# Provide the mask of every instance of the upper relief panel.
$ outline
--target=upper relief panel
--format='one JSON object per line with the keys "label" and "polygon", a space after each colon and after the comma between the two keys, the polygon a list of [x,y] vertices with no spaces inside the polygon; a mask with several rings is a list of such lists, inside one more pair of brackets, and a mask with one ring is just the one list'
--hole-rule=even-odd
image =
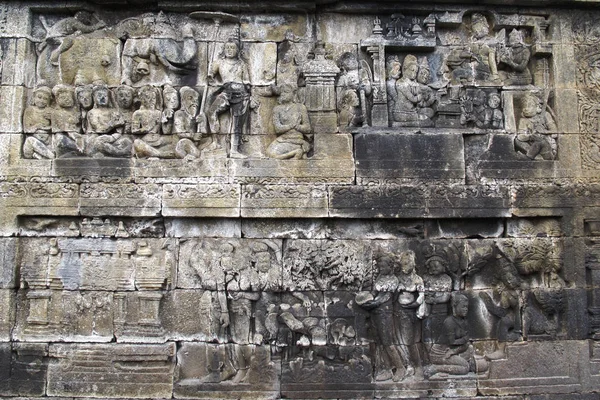
{"label": "upper relief panel", "polygon": [[[424,139],[408,137],[411,158],[403,160],[376,160],[395,164],[371,170],[398,170],[392,178],[411,179],[435,178],[441,180],[464,181],[466,145],[461,135],[486,135],[487,144],[476,157],[492,170],[499,160],[512,162],[525,171],[532,161],[554,162],[560,159],[560,126],[555,78],[556,57],[551,38],[551,19],[546,15],[507,14],[469,10],[440,12],[402,11],[384,15],[320,14],[233,14],[215,11],[129,13],[125,15],[105,10],[53,14],[33,13],[31,36],[36,40],[35,87],[27,90],[22,115],[22,137],[13,153],[21,159],[52,160],[53,173],[61,176],[86,165],[85,159],[102,159],[100,173],[129,171],[148,177],[199,175],[237,182],[354,182],[354,168],[360,169],[369,162],[353,163],[359,153],[373,154],[371,140],[381,144],[377,134],[437,133]],[[457,157],[441,160],[456,166],[449,175],[419,166],[439,163],[441,156],[426,149],[439,149]],[[364,172],[361,183],[378,181],[377,173]],[[389,137],[383,146],[395,150],[401,140]],[[363,149],[353,150],[352,132]]]}

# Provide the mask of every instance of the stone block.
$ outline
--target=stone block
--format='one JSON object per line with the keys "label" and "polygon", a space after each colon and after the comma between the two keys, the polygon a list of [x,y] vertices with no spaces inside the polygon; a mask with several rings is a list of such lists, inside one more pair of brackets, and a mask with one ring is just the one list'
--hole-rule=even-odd
{"label": "stone block", "polygon": [[587,341],[555,341],[553,342],[522,342],[508,345],[506,349],[506,358],[492,361],[489,368],[489,377],[478,381],[479,393],[486,395],[497,395],[555,393],[564,393],[581,392],[583,388],[582,377],[588,367],[584,365],[589,362],[589,353]]}
{"label": "stone block", "polygon": [[371,133],[367,134],[356,134],[355,140],[357,171],[357,182],[396,182],[401,183],[405,180],[440,180],[463,181],[465,177],[464,148],[462,135],[452,134],[404,134]]}
{"label": "stone block", "polygon": [[15,295],[15,291],[10,289],[0,289],[0,342],[5,342],[10,341],[11,337],[11,333],[14,325],[15,319],[16,306]]}
{"label": "stone block", "polygon": [[228,399],[271,399],[279,396],[279,389],[280,359],[272,359],[270,346],[194,343],[185,342],[178,351],[177,364],[177,378],[174,384],[174,394],[175,398],[211,399],[215,398]]}
{"label": "stone block", "polygon": [[[176,271],[175,254],[175,239],[136,239],[120,239],[116,240],[97,238],[46,238],[42,239],[23,239],[20,243],[20,255],[19,263],[21,274],[21,286],[32,288],[53,288],[71,290],[157,290],[169,288],[173,284]],[[33,249],[44,250],[39,252]]]}
{"label": "stone block", "polygon": [[134,160],[135,172],[135,176],[137,180],[142,180],[146,178],[154,178],[168,182],[178,182],[187,178],[194,182],[198,181],[202,183],[228,183],[228,160],[225,158],[207,158],[190,162],[181,160],[158,160],[138,159]]}
{"label": "stone block", "polygon": [[31,396],[33,397],[44,396],[46,392],[46,376],[48,364],[48,344],[8,343],[0,343],[0,392],[7,396]]}
{"label": "stone block", "polygon": [[78,215],[78,207],[79,185],[68,183],[41,183],[37,182],[21,183],[13,183],[5,182],[0,184],[0,207],[5,210],[4,215],[6,217],[21,215]]}
{"label": "stone block", "polygon": [[16,277],[17,255],[17,238],[0,238],[0,289],[16,288],[18,284]]}
{"label": "stone block", "polygon": [[353,160],[354,153],[353,152],[353,138],[351,134],[337,133],[338,134],[315,135],[314,140],[314,159],[323,160],[338,160],[340,163],[344,160]]}
{"label": "stone block", "polygon": [[170,397],[173,389],[173,378],[176,347],[174,343],[159,345],[105,344],[99,345],[77,344],[50,344],[49,355],[53,362],[48,369],[48,381],[47,392],[48,396],[106,397],[127,398]]}
{"label": "stone block", "polygon": [[324,220],[312,219],[291,221],[287,219],[264,219],[256,220],[250,219],[242,222],[242,233],[244,237],[251,238],[316,239],[395,239],[413,237],[424,237],[424,225],[422,221],[416,220],[372,220],[338,219]]}
{"label": "stone block", "polygon": [[95,216],[120,215],[133,216],[155,216],[159,214],[161,209],[162,189],[161,185],[151,184],[142,185],[132,184],[121,184],[85,183],[81,185],[79,203],[80,212],[84,215]]}
{"label": "stone block", "polygon": [[21,86],[0,86],[0,96],[3,100],[0,109],[0,132],[5,133],[21,133],[23,129],[22,122],[20,117],[23,113],[25,102],[25,88]]}
{"label": "stone block", "polygon": [[385,186],[329,186],[329,208],[331,217],[360,218],[420,218],[427,215],[426,202],[427,189],[421,186],[397,186],[393,185]]}
{"label": "stone block", "polygon": [[484,218],[476,219],[436,219],[425,222],[425,231],[427,238],[437,239],[438,238],[469,238],[476,237],[487,238],[502,237],[505,231],[504,226],[504,220],[497,218]]}
{"label": "stone block", "polygon": [[288,218],[293,217],[297,218],[324,217],[328,216],[328,200],[327,191],[325,186],[310,185],[244,185],[242,188],[241,205],[241,213],[242,217],[259,218]]}
{"label": "stone block", "polygon": [[536,184],[525,184],[515,185],[513,189],[512,202],[513,207],[517,212],[529,208],[544,209],[548,209],[550,215],[561,215],[561,209],[579,207],[597,207],[600,203],[596,195],[600,190],[600,185],[592,183],[584,185],[573,183],[563,185],[553,184],[544,185]]}
{"label": "stone block", "polygon": [[434,186],[428,186],[427,201],[427,208],[428,216],[440,218],[477,218],[508,217],[511,215],[510,210],[510,203],[509,188],[495,185],[440,185]]}
{"label": "stone block", "polygon": [[166,237],[213,237],[240,238],[242,234],[242,221],[238,219],[208,218],[197,219],[189,218],[166,218],[165,223]]}
{"label": "stone block", "polygon": [[17,297],[18,301],[17,319],[12,339],[25,342],[59,341],[76,342],[109,342],[113,340],[113,294],[109,292],[87,292],[33,289],[33,290],[20,290]]}
{"label": "stone block", "polygon": [[35,65],[36,61],[35,44],[27,39],[3,39],[0,43],[3,54],[2,85],[23,86],[31,89],[35,84]]}
{"label": "stone block", "polygon": [[352,160],[314,160],[310,159],[304,160],[249,159],[245,160],[233,159],[232,158],[230,172],[234,182],[245,183],[280,184],[302,184],[315,183],[319,184],[330,183],[350,184],[354,182],[354,164]]}
{"label": "stone block", "polygon": [[133,160],[126,158],[59,158],[52,161],[52,174],[59,177],[72,176],[80,177],[83,176],[107,176],[125,178],[133,178],[134,172],[132,169],[133,164]]}
{"label": "stone block", "polygon": [[537,218],[516,218],[507,220],[507,237],[536,237],[540,236],[555,237],[563,236],[560,218],[548,218],[541,217]]}
{"label": "stone block", "polygon": [[179,251],[178,288],[201,288],[209,290],[220,290],[226,286],[228,291],[280,291],[282,286],[282,272],[281,268],[282,252],[282,240],[235,239],[224,238],[220,239],[210,238],[188,240],[182,244]]}
{"label": "stone block", "polygon": [[165,184],[163,187],[163,209],[162,214],[166,216],[201,217],[238,217],[240,213],[240,202],[241,190],[239,185],[221,184]]}

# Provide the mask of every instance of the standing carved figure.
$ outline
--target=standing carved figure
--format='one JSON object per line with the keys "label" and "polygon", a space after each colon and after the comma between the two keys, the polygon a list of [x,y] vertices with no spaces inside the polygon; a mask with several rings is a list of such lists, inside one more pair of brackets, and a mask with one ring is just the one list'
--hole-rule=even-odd
{"label": "standing carved figure", "polygon": [[241,137],[248,121],[250,102],[250,77],[248,67],[245,61],[240,58],[238,41],[232,40],[225,43],[222,57],[214,61],[208,76],[210,80],[215,80],[218,75],[222,83],[221,87],[217,91],[218,94],[210,106],[208,112],[208,120],[211,132],[216,133],[222,132],[219,121],[219,115],[225,111],[230,110],[232,118],[232,130],[230,158],[247,158],[239,150]]}
{"label": "standing carved figure", "polygon": [[251,367],[252,347],[248,346],[252,341],[251,337],[253,308],[254,303],[260,299],[260,292],[251,292],[251,277],[248,268],[249,263],[234,257],[235,248],[230,244],[225,244],[221,249],[222,254],[220,262],[224,277],[220,301],[222,314],[227,313],[227,317],[223,316],[222,328],[229,328],[229,335],[234,344],[230,358],[235,371],[223,376],[222,380],[230,380],[234,383],[246,382],[248,378],[248,371]]}
{"label": "standing carved figure", "polygon": [[522,32],[513,28],[509,35],[508,42],[508,47],[500,47],[498,54],[498,60],[500,66],[504,65],[506,69],[499,72],[499,75],[502,80],[504,85],[527,85],[532,83],[532,76],[529,70],[528,66],[530,59],[531,53],[524,41]]}
{"label": "standing carved figure", "polygon": [[307,158],[307,154],[310,149],[310,144],[306,139],[305,135],[310,134],[312,131],[307,109],[304,105],[296,102],[294,98],[296,94],[294,87],[288,84],[284,84],[280,89],[279,104],[273,108],[273,124],[275,132],[278,136],[268,147],[266,152],[269,157],[279,159],[298,159]]}
{"label": "standing carved figure", "polygon": [[400,79],[402,68],[402,64],[397,56],[389,56],[386,63],[387,78],[386,83],[386,89],[388,97],[388,113],[390,117],[390,122],[393,118],[393,113],[396,107],[396,103],[398,99],[398,94],[396,90],[396,82]]}
{"label": "standing carved figure", "polygon": [[371,75],[369,67],[366,63],[359,64],[356,54],[349,52],[344,52],[338,61],[338,66],[341,72],[337,84],[336,92],[338,100],[338,113],[342,111],[341,101],[345,92],[349,90],[355,91],[359,100],[359,105],[355,113],[354,126],[361,126],[365,123],[369,123],[369,111],[368,98],[372,95]]}
{"label": "standing carved figure", "polygon": [[385,381],[389,380],[400,381],[404,376],[405,368],[395,332],[394,313],[395,302],[399,283],[398,279],[394,274],[394,259],[392,254],[381,254],[376,261],[379,273],[374,283],[374,292],[359,292],[354,301],[363,308],[370,311],[370,316],[374,329],[375,361],[376,359],[375,381]]}
{"label": "standing carved figure", "polygon": [[421,336],[421,324],[420,320],[424,315],[423,309],[425,305],[424,283],[422,278],[418,275],[415,269],[416,268],[415,255],[413,251],[406,251],[400,254],[399,259],[400,270],[398,276],[398,298],[394,305],[394,319],[396,334],[398,339],[399,347],[404,363],[406,369],[404,378],[408,378],[412,376],[419,378],[423,374],[420,355],[418,346]]}
{"label": "standing carved figure", "polygon": [[499,83],[500,79],[498,75],[497,67],[496,50],[497,41],[495,37],[490,37],[490,25],[485,15],[478,13],[473,13],[471,17],[471,38],[469,47],[461,49],[453,50],[447,57],[446,63],[452,74],[451,79],[454,84],[466,83],[471,84],[478,82],[488,82]]}

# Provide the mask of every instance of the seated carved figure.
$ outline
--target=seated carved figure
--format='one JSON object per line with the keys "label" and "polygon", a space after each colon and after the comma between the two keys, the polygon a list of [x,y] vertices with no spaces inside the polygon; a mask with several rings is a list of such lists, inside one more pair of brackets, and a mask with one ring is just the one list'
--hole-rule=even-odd
{"label": "seated carved figure", "polygon": [[133,113],[134,89],[129,86],[125,85],[121,85],[116,88],[115,93],[116,101],[120,115],[120,116],[124,123],[122,130],[124,134],[131,134],[131,124]]}
{"label": "seated carved figure", "polygon": [[57,157],[78,156],[83,155],[85,144],[85,137],[81,133],[81,117],[80,112],[75,106],[75,91],[73,87],[65,85],[56,85],[53,89],[53,93],[56,100],[57,107],[53,110],[51,118],[52,120],[52,131],[55,135],[55,144]]}
{"label": "seated carved figure", "polygon": [[410,54],[405,57],[402,69],[402,77],[396,81],[395,87],[397,96],[395,100],[395,105],[392,111],[393,120],[403,126],[417,126],[426,127],[433,126],[433,122],[431,119],[433,116],[433,110],[428,107],[422,107],[424,97],[420,85],[416,80],[419,68],[416,57]]}
{"label": "seated carved figure", "polygon": [[430,358],[431,364],[426,369],[426,375],[431,378],[441,377],[445,377],[445,374],[456,375],[465,375],[471,372],[479,372],[487,370],[487,363],[482,359],[476,360],[473,347],[469,342],[468,323],[466,318],[468,311],[468,298],[461,293],[455,292],[452,296],[452,315],[447,317],[444,321],[443,326],[443,332],[437,341],[433,345],[430,351]]}
{"label": "seated carved figure", "polygon": [[281,88],[281,92],[279,98],[279,104],[273,108],[273,123],[275,131],[278,136],[268,147],[266,152],[269,157],[279,159],[298,159],[307,158],[307,154],[310,149],[310,143],[306,140],[305,135],[310,134],[312,130],[309,119],[307,110],[304,105],[294,101],[295,91],[291,85],[284,84]]}
{"label": "seated carved figure", "polygon": [[150,86],[144,86],[139,91],[139,97],[141,104],[140,109],[134,112],[132,119],[132,133],[143,135],[141,139],[136,139],[133,144],[135,155],[142,158],[146,157],[159,158],[175,158],[175,146],[177,137],[170,134],[165,135],[161,134],[161,126],[162,112],[157,107],[158,94],[156,89]]}
{"label": "seated carved figure", "polygon": [[51,112],[50,105],[52,98],[52,93],[49,87],[43,86],[35,89],[32,104],[25,108],[23,115],[23,124],[24,132],[32,134],[26,138],[23,147],[23,154],[25,158],[50,159],[55,157],[55,153],[52,149],[50,131],[51,133]]}
{"label": "seated carved figure", "polygon": [[557,132],[557,126],[551,113],[545,110],[541,100],[535,94],[527,93],[522,100],[522,114],[518,126],[518,134],[514,141],[515,150],[526,155],[531,160],[538,158],[545,160],[554,160],[556,157],[556,146],[555,139],[550,135],[544,133]]}
{"label": "seated carved figure", "polygon": [[87,133],[86,154],[93,157],[102,157],[106,156],[119,157],[125,157],[130,155],[132,142],[128,137],[121,135],[125,122],[118,110],[112,107],[110,103],[110,92],[107,86],[103,85],[95,85],[93,89],[94,106],[87,114]]}
{"label": "seated carved figure", "polygon": [[198,122],[201,117],[198,116],[199,102],[200,98],[198,92],[190,87],[182,87],[180,90],[182,108],[174,113],[173,132],[179,137],[175,150],[177,157],[188,160],[192,160],[200,157],[200,153],[199,144],[202,134],[198,132]]}

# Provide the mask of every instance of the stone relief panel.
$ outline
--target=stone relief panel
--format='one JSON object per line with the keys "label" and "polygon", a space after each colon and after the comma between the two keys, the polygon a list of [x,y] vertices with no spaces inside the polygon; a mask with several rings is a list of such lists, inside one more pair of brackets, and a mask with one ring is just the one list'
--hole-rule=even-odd
{"label": "stone relief panel", "polygon": [[[293,171],[315,167],[331,174],[332,158],[354,159],[336,144],[340,137],[352,132],[380,132],[382,128],[398,133],[416,133],[421,129],[442,128],[454,133],[484,134],[488,144],[480,158],[482,170],[494,169],[499,160],[510,159],[509,169],[544,169],[530,161],[559,161],[559,136],[552,66],[555,62],[549,17],[535,14],[523,16],[466,10],[441,13],[404,12],[353,21],[362,24],[356,32],[365,32],[364,37],[328,42],[313,39],[300,16],[275,38],[257,42],[248,38],[264,36],[262,20],[222,12],[195,11],[188,14],[161,12],[118,18],[114,13],[81,11],[69,16],[34,14],[32,36],[38,38],[36,87],[29,89],[23,116],[23,136],[20,158],[55,160],[59,175],[73,172],[59,167],[74,163],[84,165],[86,159],[97,158],[107,165],[126,167],[131,159],[141,168],[140,159],[148,159],[151,165],[167,165],[159,160],[170,159],[184,171],[186,165],[201,166],[214,160],[249,160],[232,163],[233,172],[260,176],[271,169],[271,180],[289,179],[291,160],[295,160]],[[82,50],[92,46],[101,50],[97,56],[82,55]],[[415,163],[400,161],[399,172]],[[398,143],[390,143],[389,148],[397,149]],[[408,142],[424,140],[409,137]]]}
{"label": "stone relief panel", "polygon": [[598,170],[600,151],[598,147],[598,115],[597,106],[599,93],[598,66],[598,52],[596,48],[596,44],[600,38],[597,28],[596,20],[588,16],[576,15],[573,21],[575,52],[577,59],[577,84],[578,106],[579,126],[581,134],[580,139],[582,169]]}
{"label": "stone relief panel", "polygon": [[17,20],[13,4],[0,4],[0,132],[0,206],[6,211],[0,220],[0,395],[127,398],[367,398],[476,397],[482,395],[572,395],[593,390],[600,379],[600,304],[597,287],[600,253],[595,207],[598,132],[596,65],[599,23],[594,16],[556,9],[405,5],[376,7],[331,1],[327,5],[279,4],[268,14],[244,4],[202,11],[189,2],[148,11],[145,5],[125,11],[99,4],[82,11],[79,5],[36,5]]}

